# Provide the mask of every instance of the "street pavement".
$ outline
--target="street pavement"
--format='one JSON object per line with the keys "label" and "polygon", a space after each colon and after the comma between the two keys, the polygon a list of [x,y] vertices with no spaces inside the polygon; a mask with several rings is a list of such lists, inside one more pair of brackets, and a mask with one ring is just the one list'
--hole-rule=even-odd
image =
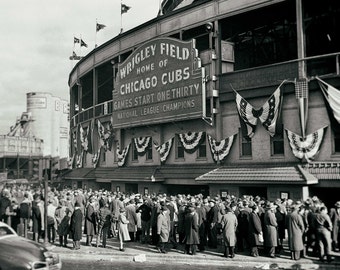
{"label": "street pavement", "polygon": [[[72,250],[72,242],[70,239],[67,247],[61,247],[58,245],[52,245],[52,250],[60,255],[61,259],[65,261],[89,261],[93,262],[97,261],[116,262],[154,263],[178,265],[178,264],[208,266],[206,267],[217,266],[230,266],[243,268],[268,269],[340,269],[340,253],[333,253],[335,260],[330,263],[320,261],[315,257],[311,257],[303,258],[297,261],[291,260],[286,243],[284,246],[284,251],[277,258],[269,258],[263,254],[258,257],[249,256],[247,252],[237,253],[233,259],[223,257],[223,248],[220,244],[217,249],[208,249],[204,252],[198,252],[197,255],[188,255],[183,252],[183,245],[179,245],[178,249],[168,249],[167,254],[159,253],[156,248],[152,245],[135,242],[128,242],[124,244],[125,252],[119,251],[119,241],[115,238],[109,238],[106,247],[85,246],[85,236],[81,242],[81,248],[78,250]],[[95,240],[91,243],[95,245]]]}

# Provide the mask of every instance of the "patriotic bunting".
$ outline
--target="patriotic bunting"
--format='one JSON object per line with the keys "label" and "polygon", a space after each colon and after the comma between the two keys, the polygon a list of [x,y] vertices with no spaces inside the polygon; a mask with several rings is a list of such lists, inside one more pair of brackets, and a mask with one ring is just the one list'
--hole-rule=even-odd
{"label": "patriotic bunting", "polygon": [[114,137],[114,133],[112,123],[112,117],[110,122],[106,124],[106,128],[98,119],[97,122],[98,132],[100,139],[99,138],[100,146],[104,148],[105,151],[109,150],[110,152],[111,150]]}
{"label": "patriotic bunting", "polygon": [[302,136],[304,139],[306,130],[308,113],[308,82],[306,78],[300,78],[302,79],[295,80],[295,92],[299,107],[299,113],[300,121]]}
{"label": "patriotic bunting", "polygon": [[257,121],[259,119],[264,127],[272,137],[279,132],[278,128],[281,126],[280,123],[281,122],[280,115],[282,100],[282,92],[280,88],[284,81],[281,84],[269,98],[261,108],[257,109],[253,108],[244,98],[235,91],[236,95],[236,102],[237,108],[240,118],[240,122],[243,136],[249,139],[253,137],[256,129]]}
{"label": "patriotic bunting", "polygon": [[195,152],[197,148],[205,139],[205,132],[187,132],[189,133],[178,134],[180,140],[186,152],[191,153]]}
{"label": "patriotic bunting", "polygon": [[87,132],[87,139],[86,139],[88,144],[87,145],[87,152],[91,154],[93,153],[93,135],[94,123],[94,119],[92,119],[88,127]]}
{"label": "patriotic bunting", "polygon": [[124,166],[125,162],[130,146],[130,144],[128,144],[122,151],[122,152],[120,151],[118,147],[117,148],[116,152],[117,154],[118,162],[118,166],[120,167]]}
{"label": "patriotic bunting", "polygon": [[97,151],[97,153],[95,153],[92,157],[92,164],[95,169],[98,165],[100,157],[101,149],[100,147]]}
{"label": "patriotic bunting", "polygon": [[304,138],[286,129],[287,135],[290,145],[291,148],[295,157],[301,159],[305,158],[308,163],[318,152],[323,139],[324,133],[327,126],[322,128],[321,128],[313,133],[308,135]]}
{"label": "patriotic bunting", "polygon": [[215,162],[223,161],[227,156],[228,155],[233,142],[234,136],[236,135],[233,135],[219,142],[218,142],[209,135],[208,136],[207,134],[211,152],[214,160],[215,160]]}
{"label": "patriotic bunting", "polygon": [[316,77],[317,80],[327,103],[326,102],[328,114],[331,122],[332,129],[336,131],[340,132],[340,92],[339,90],[320,79],[320,78]]}
{"label": "patriotic bunting", "polygon": [[166,160],[169,154],[173,144],[173,139],[174,139],[173,137],[166,142],[159,146],[158,147],[155,143],[154,145],[157,152],[159,152],[160,156],[161,163],[165,163]]}
{"label": "patriotic bunting", "polygon": [[134,144],[136,148],[138,155],[144,155],[146,153],[146,149],[148,148],[151,141],[151,137],[140,137],[138,138],[134,138]]}

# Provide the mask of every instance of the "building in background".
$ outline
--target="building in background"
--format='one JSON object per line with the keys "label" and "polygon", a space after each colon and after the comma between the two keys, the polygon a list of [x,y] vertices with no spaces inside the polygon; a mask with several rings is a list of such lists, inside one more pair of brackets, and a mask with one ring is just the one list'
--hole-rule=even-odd
{"label": "building in background", "polygon": [[340,1],[332,0],[319,1],[301,0],[224,0],[176,1],[163,1],[158,17],[120,34],[93,50],[75,65],[69,76],[70,96],[70,130],[72,137],[70,144],[74,168],[64,179],[73,186],[87,188],[105,188],[118,191],[140,193],[202,193],[206,195],[258,195],[270,199],[283,198],[302,199],[315,194],[328,203],[335,203],[340,190],[340,147],[339,110],[340,69],[339,60],[340,50]]}
{"label": "building in background", "polygon": [[31,92],[27,94],[27,103],[26,110],[11,128],[9,134],[0,136],[0,169],[3,173],[7,173],[7,178],[12,179],[41,180],[45,169],[50,179],[57,176],[58,172],[68,167],[69,150],[69,113],[68,115],[69,105],[67,101],[44,92]]}

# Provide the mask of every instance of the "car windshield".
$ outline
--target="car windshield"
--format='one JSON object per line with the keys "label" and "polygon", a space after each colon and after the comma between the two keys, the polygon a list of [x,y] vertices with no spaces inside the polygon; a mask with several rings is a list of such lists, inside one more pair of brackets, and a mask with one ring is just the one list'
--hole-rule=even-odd
{"label": "car windshield", "polygon": [[0,228],[0,237],[3,236],[8,235],[12,235],[14,234],[12,230],[10,228],[3,226],[1,227]]}

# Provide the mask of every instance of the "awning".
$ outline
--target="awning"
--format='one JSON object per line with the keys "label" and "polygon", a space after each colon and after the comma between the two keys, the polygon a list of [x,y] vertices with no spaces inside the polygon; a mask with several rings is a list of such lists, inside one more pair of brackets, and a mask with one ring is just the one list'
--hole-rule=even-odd
{"label": "awning", "polygon": [[301,166],[305,169],[304,170],[315,176],[317,179],[322,180],[340,180],[340,163],[336,162],[312,162]]}
{"label": "awning", "polygon": [[279,165],[247,165],[241,164],[237,166],[225,166],[217,168],[194,179],[199,182],[213,184],[217,183],[224,184],[228,183],[233,184],[303,184],[318,184],[318,179],[307,171],[303,169],[300,165],[293,165],[289,166]]}
{"label": "awning", "polygon": [[93,168],[77,168],[70,170],[70,171],[63,174],[62,178],[66,180],[87,180],[91,179],[93,180],[95,178],[88,177],[89,173],[95,169]]}

